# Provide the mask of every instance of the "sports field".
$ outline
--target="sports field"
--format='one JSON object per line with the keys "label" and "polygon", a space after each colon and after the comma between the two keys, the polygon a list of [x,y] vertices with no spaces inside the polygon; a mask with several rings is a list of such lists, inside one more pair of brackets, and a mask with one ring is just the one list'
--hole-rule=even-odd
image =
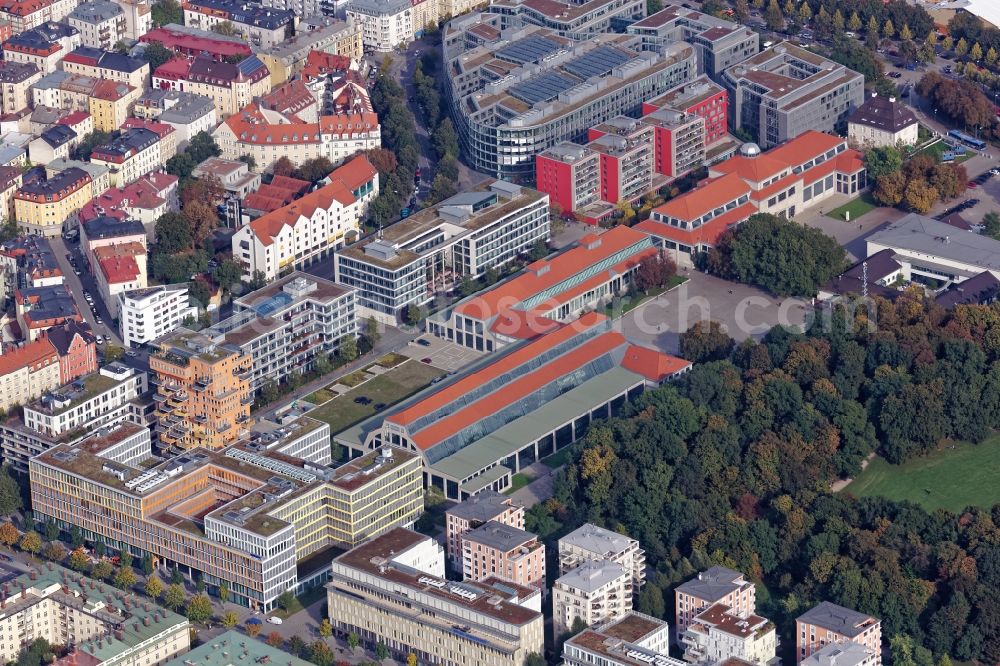
{"label": "sports field", "polygon": [[937,451],[928,456],[914,459],[900,465],[891,465],[881,458],[875,458],[859,476],[843,490],[857,497],[870,496],[883,496],[890,499],[914,501],[929,510],[943,508],[957,513],[969,505],[989,507],[1000,501],[1000,435],[978,445],[958,444],[956,448]]}

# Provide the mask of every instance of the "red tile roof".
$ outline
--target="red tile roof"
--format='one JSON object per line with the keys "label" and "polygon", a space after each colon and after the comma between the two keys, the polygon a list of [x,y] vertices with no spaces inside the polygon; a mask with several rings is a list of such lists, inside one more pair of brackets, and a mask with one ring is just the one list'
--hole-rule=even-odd
{"label": "red tile roof", "polygon": [[350,57],[313,50],[307,56],[306,61],[301,73],[303,79],[308,80],[316,79],[334,72],[346,72],[350,69],[351,61]]}
{"label": "red tile roof", "polygon": [[689,221],[697,219],[714,209],[751,192],[750,186],[736,173],[728,173],[674,199],[658,207],[653,211],[664,216]]}
{"label": "red tile roof", "polygon": [[0,355],[0,376],[9,374],[28,366],[33,370],[46,362],[50,363],[58,363],[58,354],[56,349],[46,337],[42,336],[32,342]]}
{"label": "red tile roof", "polygon": [[89,113],[82,111],[73,111],[58,120],[56,124],[73,126],[83,122],[90,117]]}
{"label": "red tile roof", "polygon": [[256,104],[250,104],[238,113],[232,115],[224,121],[240,143],[246,143],[277,146],[292,144],[305,144],[320,143],[320,133],[346,136],[373,131],[379,127],[377,114],[369,112],[340,114],[320,117],[319,123],[306,123],[286,115],[283,122],[272,124]]}
{"label": "red tile roof", "polygon": [[283,207],[268,213],[248,223],[251,229],[263,245],[271,245],[274,239],[285,226],[294,227],[302,217],[310,218],[316,210],[321,208],[326,209],[332,205],[333,201],[337,201],[344,206],[350,206],[357,201],[351,192],[338,180],[315,191],[305,195],[301,198]]}
{"label": "red tile roof", "polygon": [[373,180],[377,175],[377,171],[365,155],[359,155],[340,166],[327,176],[332,181],[341,181],[347,189],[353,192],[367,183]]}
{"label": "red tile roof", "polygon": [[559,328],[559,323],[547,317],[516,309],[507,309],[497,316],[490,328],[491,332],[501,336],[518,339],[534,339],[541,335],[549,333]]}
{"label": "red tile roof", "polygon": [[301,79],[295,79],[275,88],[271,93],[260,97],[260,107],[283,113],[297,113],[313,105],[318,105],[317,101]]}
{"label": "red tile roof", "polygon": [[158,42],[170,50],[182,52],[188,54],[206,53],[222,58],[234,55],[252,55],[252,50],[248,45],[232,41],[214,39],[172,30],[166,27],[158,27],[139,37],[139,41],[145,43]]}
{"label": "red tile roof", "polygon": [[720,237],[728,228],[744,221],[759,211],[753,203],[748,203],[726,212],[695,229],[681,229],[649,218],[632,227],[648,234],[664,238],[692,246],[700,244],[714,246]]}
{"label": "red tile roof", "polygon": [[261,185],[256,192],[248,194],[244,200],[244,206],[249,209],[270,212],[290,203],[308,190],[311,185],[311,182],[285,176],[274,176],[271,183]]}
{"label": "red tile roof", "polygon": [[140,274],[138,265],[134,257],[130,256],[113,256],[97,260],[108,284],[116,284],[133,282],[137,280]]}
{"label": "red tile roof", "polygon": [[153,132],[162,139],[164,137],[176,131],[174,127],[168,124],[146,119],[132,117],[126,119],[122,125],[122,129],[143,128]]}
{"label": "red tile roof", "polygon": [[770,150],[767,155],[790,166],[798,166],[845,143],[844,139],[814,130],[810,130],[789,141]]}
{"label": "red tile roof", "polygon": [[718,164],[711,167],[712,171],[728,174],[735,173],[747,181],[758,183],[777,175],[791,166],[780,160],[776,159],[770,154],[763,154],[755,157],[734,156]]}
{"label": "red tile roof", "polygon": [[652,381],[659,383],[691,366],[689,361],[662,353],[656,350],[630,344],[621,362],[621,367],[641,375]]}

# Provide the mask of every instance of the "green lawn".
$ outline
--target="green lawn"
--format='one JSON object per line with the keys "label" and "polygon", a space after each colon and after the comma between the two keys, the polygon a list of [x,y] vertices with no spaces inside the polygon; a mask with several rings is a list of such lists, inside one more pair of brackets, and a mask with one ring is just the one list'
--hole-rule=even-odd
{"label": "green lawn", "polygon": [[524,473],[516,473],[511,478],[511,485],[508,489],[504,491],[504,494],[509,495],[528,485],[534,478]]}
{"label": "green lawn", "polygon": [[569,446],[566,446],[554,454],[542,459],[541,462],[552,469],[558,468],[568,463],[571,455],[571,451]]}
{"label": "green lawn", "polygon": [[853,221],[865,214],[880,206],[871,196],[869,192],[865,192],[859,197],[838,208],[828,212],[826,216],[836,219],[843,220],[847,219],[847,213],[850,212],[850,220]]}
{"label": "green lawn", "polygon": [[385,368],[391,368],[399,365],[408,360],[407,356],[393,352],[389,352],[378,359],[377,364]]}
{"label": "green lawn", "polygon": [[334,384],[340,384],[351,387],[355,387],[367,380],[370,376],[362,369],[339,378]]}
{"label": "green lawn", "polygon": [[[376,404],[383,403],[388,406],[398,402],[429,384],[433,379],[445,373],[426,364],[413,361],[409,361],[348,391],[309,413],[309,416],[325,421],[330,424],[332,434],[336,434],[350,426],[374,414]],[[354,399],[361,396],[369,398],[371,402],[366,405],[355,403]]]}
{"label": "green lawn", "polygon": [[930,510],[942,508],[957,512],[970,505],[989,507],[1000,501],[1000,465],[996,464],[1000,456],[1000,436],[996,436],[978,445],[960,444],[954,449],[935,451],[931,455],[915,459],[898,466],[889,464],[883,458],[876,458],[844,491],[856,496],[882,496],[894,500],[910,500]]}
{"label": "green lawn", "polygon": [[287,611],[280,608],[275,608],[271,614],[284,620],[319,600],[325,597],[326,591],[325,586],[321,585],[311,589],[303,594],[294,598]]}
{"label": "green lawn", "polygon": [[[941,155],[948,150],[948,142],[941,140],[917,152],[916,154],[926,154],[935,156],[940,160]],[[958,163],[963,162],[972,157],[976,152],[967,148],[966,154],[956,157],[955,162]]]}
{"label": "green lawn", "polygon": [[305,400],[317,406],[330,400],[334,397],[334,393],[324,388],[318,390],[313,393],[306,396]]}

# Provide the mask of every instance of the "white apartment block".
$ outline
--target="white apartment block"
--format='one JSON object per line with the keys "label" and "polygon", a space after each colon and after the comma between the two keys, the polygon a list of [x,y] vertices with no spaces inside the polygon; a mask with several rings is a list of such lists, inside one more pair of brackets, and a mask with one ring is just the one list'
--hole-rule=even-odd
{"label": "white apartment block", "polygon": [[151,3],[146,0],[114,0],[123,10],[126,23],[124,38],[131,40],[137,40],[152,29]]}
{"label": "white apartment block", "polygon": [[110,51],[114,49],[116,44],[127,37],[127,23],[125,13],[121,6],[109,0],[92,0],[77,6],[68,16],[67,23],[79,30],[83,45]]}
{"label": "white apartment block", "polygon": [[119,327],[123,343],[127,347],[140,346],[175,330],[187,319],[197,316],[197,308],[191,305],[186,285],[162,285],[139,290],[124,292],[117,295],[118,303]]}
{"label": "white apartment block", "polygon": [[[436,25],[442,15],[439,0],[349,0],[346,6],[346,19],[362,25],[362,42],[366,52],[388,52],[400,45],[407,44],[422,35],[426,29]],[[458,1],[467,6],[460,11],[449,15],[456,15],[472,9],[473,3]]]}
{"label": "white apartment block", "polygon": [[749,616],[755,612],[756,589],[753,583],[746,580],[742,573],[720,566],[716,566],[700,573],[695,577],[675,588],[675,615],[678,641],[697,615],[711,606],[718,603],[726,604],[733,613],[744,616]]}
{"label": "white apartment block", "polygon": [[393,225],[362,241],[335,253],[335,281],[357,288],[359,317],[370,317],[394,326],[410,305],[421,306],[433,300],[435,294],[449,289],[465,277],[478,278],[490,268],[501,270],[532,249],[538,241],[547,241],[550,235],[549,198],[547,194],[503,181],[489,181],[479,189],[458,194]]}
{"label": "white apartment block", "polygon": [[233,315],[201,332],[218,343],[237,347],[252,358],[250,387],[256,392],[268,378],[281,383],[293,372],[303,373],[313,368],[318,354],[336,355],[343,338],[357,334],[355,290],[309,274],[295,272],[261,289],[236,299],[233,303]]}
{"label": "white apartment block", "polygon": [[330,465],[332,461],[330,441],[330,426],[325,422],[300,414],[298,408],[288,407],[278,413],[273,420],[261,419],[253,426],[249,441],[244,445],[251,450],[268,450],[301,459],[317,465]]}
{"label": "white apartment block", "polygon": [[830,643],[799,662],[800,666],[877,666],[880,662],[877,654],[874,650],[853,641],[846,640],[841,642]]}
{"label": "white apartment block", "polygon": [[5,662],[15,661],[23,646],[41,638],[52,644],[72,647],[66,663],[123,666],[164,663],[174,656],[187,652],[190,647],[190,626],[188,620],[177,614],[134,598],[120,598],[114,594],[96,594],[95,589],[103,584],[51,563],[46,563],[9,582],[0,616],[0,658]]}
{"label": "white apartment block", "polygon": [[332,253],[357,237],[360,232],[360,223],[370,202],[378,193],[378,173],[364,156],[359,156],[335,170],[329,177],[331,182],[283,207],[255,219],[242,227],[232,237],[233,258],[243,265],[245,276],[250,280],[258,270],[269,280],[275,280],[281,273],[305,266]]}
{"label": "white apartment block", "polygon": [[393,656],[403,660],[411,653],[416,655],[418,663],[487,664],[494,666],[521,666],[529,653],[542,653],[544,646],[543,617],[541,613],[541,591],[492,578],[477,583],[444,581],[444,550],[431,538],[399,527],[356,547],[333,561],[327,595],[330,620],[338,632],[354,633],[366,647],[383,642]]}
{"label": "white apartment block", "polygon": [[570,631],[578,618],[588,627],[605,621],[622,617],[632,610],[632,573],[619,563],[608,560],[590,560],[556,579],[552,590],[555,636],[560,636]]}
{"label": "white apartment block", "polygon": [[633,611],[622,618],[609,621],[596,627],[584,630],[566,641],[563,648],[563,666],[686,666],[685,662],[669,657],[669,625],[661,620]]}
{"label": "white apartment block", "polygon": [[645,551],[641,549],[638,540],[588,523],[559,540],[558,545],[560,574],[565,574],[586,562],[597,560],[607,560],[621,564],[630,574],[632,579],[632,588],[635,592],[645,583]]}
{"label": "white apartment block", "polygon": [[719,603],[713,605],[696,616],[685,632],[679,637],[684,650],[684,659],[690,663],[702,666],[711,666],[729,659],[738,659],[754,666],[774,666],[781,661],[776,657],[777,639],[775,627],[768,619],[754,614],[742,615],[735,613],[725,604]]}
{"label": "white apartment block", "polygon": [[115,187],[124,187],[142,176],[160,168],[164,162],[161,151],[161,139],[153,132],[144,128],[129,129],[119,137],[108,144],[95,148],[90,159],[92,163],[102,165],[108,168],[110,173],[110,186]]}

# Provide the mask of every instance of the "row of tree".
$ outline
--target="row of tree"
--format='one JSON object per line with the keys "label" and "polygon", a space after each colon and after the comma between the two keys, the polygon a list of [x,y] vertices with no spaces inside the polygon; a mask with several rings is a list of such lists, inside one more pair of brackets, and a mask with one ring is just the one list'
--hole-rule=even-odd
{"label": "row of tree", "polygon": [[398,216],[413,190],[413,182],[419,159],[419,149],[416,139],[416,126],[414,118],[407,106],[403,89],[389,74],[391,59],[387,56],[372,88],[371,101],[381,123],[383,149],[368,151],[368,157],[380,174],[380,193],[369,206],[369,225],[376,227],[385,225]]}
{"label": "row of tree", "polygon": [[884,206],[901,206],[918,213],[926,213],[938,202],[952,199],[966,192],[968,177],[965,167],[955,163],[941,163],[936,155],[918,154],[904,162],[901,152],[893,146],[866,150],[865,161],[869,180],[874,182],[872,197]]}
{"label": "row of tree", "polygon": [[[701,360],[680,382],[642,395],[618,417],[592,425],[584,440],[571,446],[569,464],[556,477],[554,498],[529,510],[526,527],[551,542],[586,520],[633,536],[643,544],[652,573],[637,600],[638,609],[673,621],[673,606],[663,599],[674,586],[715,563],[741,570],[758,583],[758,611],[776,622],[780,636],[793,636],[795,617],[824,599],[880,617],[899,664],[949,663],[946,657],[994,664],[1000,657],[1000,507],[930,514],[916,505],[830,492],[831,481],[858,473],[861,463],[872,451],[899,462],[954,438],[977,441],[1000,424],[1000,306],[961,306],[949,314],[914,292],[892,302],[874,298],[869,307],[841,308],[800,335],[776,327],[760,343],[750,339],[737,346],[715,325],[684,336],[681,349]],[[795,641],[784,641],[786,659]]]}
{"label": "row of tree", "polygon": [[[949,35],[966,44],[980,45],[980,53],[985,49],[987,56],[991,50],[994,54],[1000,52],[1000,29],[984,22],[972,12],[962,12],[956,12],[949,22],[948,29]],[[997,62],[995,55],[991,62],[989,58],[986,62],[992,66]],[[972,60],[979,60],[974,56]]]}
{"label": "row of tree", "polygon": [[440,53],[436,48],[427,51],[415,65],[414,79],[417,99],[423,113],[423,121],[431,137],[432,148],[437,159],[437,164],[429,195],[425,200],[430,204],[444,200],[457,193],[459,144],[457,135],[452,121],[443,110],[436,77],[441,63]]}
{"label": "row of tree", "polygon": [[966,80],[957,80],[946,77],[935,71],[931,71],[921,77],[915,88],[916,92],[927,99],[940,111],[960,125],[970,128],[990,128],[996,123],[996,114],[995,107],[976,84]]}

